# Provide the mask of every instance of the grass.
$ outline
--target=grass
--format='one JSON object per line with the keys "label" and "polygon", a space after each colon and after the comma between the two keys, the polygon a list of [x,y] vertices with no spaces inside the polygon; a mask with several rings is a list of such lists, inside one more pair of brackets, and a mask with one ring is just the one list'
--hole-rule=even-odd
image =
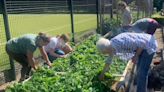
{"label": "grass", "polygon": [[[54,36],[58,34],[67,33],[71,34],[71,22],[70,15],[68,14],[12,14],[8,15],[11,38],[18,37],[24,34],[33,33],[44,32],[52,36]],[[75,14],[74,17],[74,29],[75,33],[79,33],[83,32],[87,30],[95,29],[97,25],[96,14]],[[4,27],[3,18],[1,14],[0,16],[0,51],[1,49],[0,56],[1,54],[0,60],[0,71],[2,71],[10,68],[9,63],[8,57],[6,53],[4,48],[5,46],[6,40]],[[1,67],[4,67],[3,70]]]}

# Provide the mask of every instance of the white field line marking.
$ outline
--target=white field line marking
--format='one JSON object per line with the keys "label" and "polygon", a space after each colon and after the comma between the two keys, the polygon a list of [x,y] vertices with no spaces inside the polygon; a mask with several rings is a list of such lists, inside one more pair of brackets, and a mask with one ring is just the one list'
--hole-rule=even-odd
{"label": "white field line marking", "polygon": [[[54,29],[52,29],[52,28],[47,31],[43,31],[46,29],[42,30],[39,30],[39,33],[41,31],[42,33],[42,31],[46,33],[57,30],[62,29],[66,27],[71,26],[71,24],[65,24],[64,26],[58,27]],[[83,20],[75,23],[73,24],[78,24],[82,23],[96,19],[94,18],[89,18],[91,19]],[[6,43],[5,41],[4,43],[0,43],[0,46],[7,44]],[[17,36],[18,37],[21,35]],[[54,27],[53,26],[53,28],[54,28]]]}

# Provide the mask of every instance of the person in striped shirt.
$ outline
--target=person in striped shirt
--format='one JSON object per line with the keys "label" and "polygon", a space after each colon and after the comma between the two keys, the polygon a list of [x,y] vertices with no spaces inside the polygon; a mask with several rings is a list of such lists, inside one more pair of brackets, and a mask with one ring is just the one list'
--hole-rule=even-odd
{"label": "person in striped shirt", "polygon": [[[99,51],[104,54],[108,54],[109,56],[106,61],[104,68],[99,77],[100,80],[103,80],[104,77],[104,73],[109,70],[109,67],[112,62],[113,55],[114,56],[120,55],[118,54],[120,53],[127,54],[127,55],[129,54],[128,58],[131,57],[132,61],[132,62],[136,63],[140,63],[138,64],[137,79],[137,92],[146,92],[147,78],[149,67],[152,61],[154,53],[156,52],[157,46],[157,42],[153,36],[149,34],[143,33],[136,33],[124,32],[126,33],[122,33],[116,36],[110,40],[104,38],[100,38],[96,44],[98,51]],[[132,54],[134,55],[131,55]]]}

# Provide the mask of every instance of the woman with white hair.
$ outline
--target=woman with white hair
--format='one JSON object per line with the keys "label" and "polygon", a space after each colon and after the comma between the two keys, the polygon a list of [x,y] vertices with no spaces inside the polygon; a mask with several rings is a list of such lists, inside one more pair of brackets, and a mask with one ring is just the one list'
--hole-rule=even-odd
{"label": "woman with white hair", "polygon": [[137,92],[146,92],[147,78],[149,67],[153,58],[154,53],[156,52],[157,46],[157,42],[153,36],[145,33],[131,33],[125,32],[127,33],[122,33],[118,35],[110,40],[104,38],[100,38],[97,43],[97,47],[98,51],[99,51],[104,54],[108,54],[109,56],[106,61],[106,63],[102,72],[99,77],[100,80],[103,80],[104,76],[104,73],[109,70],[109,65],[111,64],[113,55],[114,56],[117,56],[118,53],[122,53],[125,54],[130,53],[134,55],[130,58],[132,58],[132,62],[137,63],[138,63],[137,80]]}

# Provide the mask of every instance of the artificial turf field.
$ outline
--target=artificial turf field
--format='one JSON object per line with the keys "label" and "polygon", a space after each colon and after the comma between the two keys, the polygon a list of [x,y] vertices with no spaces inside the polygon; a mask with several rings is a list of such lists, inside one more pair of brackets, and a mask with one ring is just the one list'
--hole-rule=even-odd
{"label": "artificial turf field", "polygon": [[[11,38],[18,37],[24,34],[33,33],[37,34],[39,32],[44,32],[50,35],[50,36],[54,36],[58,34],[67,33],[71,34],[71,19],[70,14],[10,14],[8,15],[10,34],[11,34]],[[74,28],[75,34],[81,33],[86,31],[88,30],[95,29],[97,26],[97,19],[96,14],[75,14],[74,17]],[[10,66],[8,56],[5,51],[6,36],[4,28],[3,16],[1,14],[0,17],[0,71],[2,71],[10,68]]]}

